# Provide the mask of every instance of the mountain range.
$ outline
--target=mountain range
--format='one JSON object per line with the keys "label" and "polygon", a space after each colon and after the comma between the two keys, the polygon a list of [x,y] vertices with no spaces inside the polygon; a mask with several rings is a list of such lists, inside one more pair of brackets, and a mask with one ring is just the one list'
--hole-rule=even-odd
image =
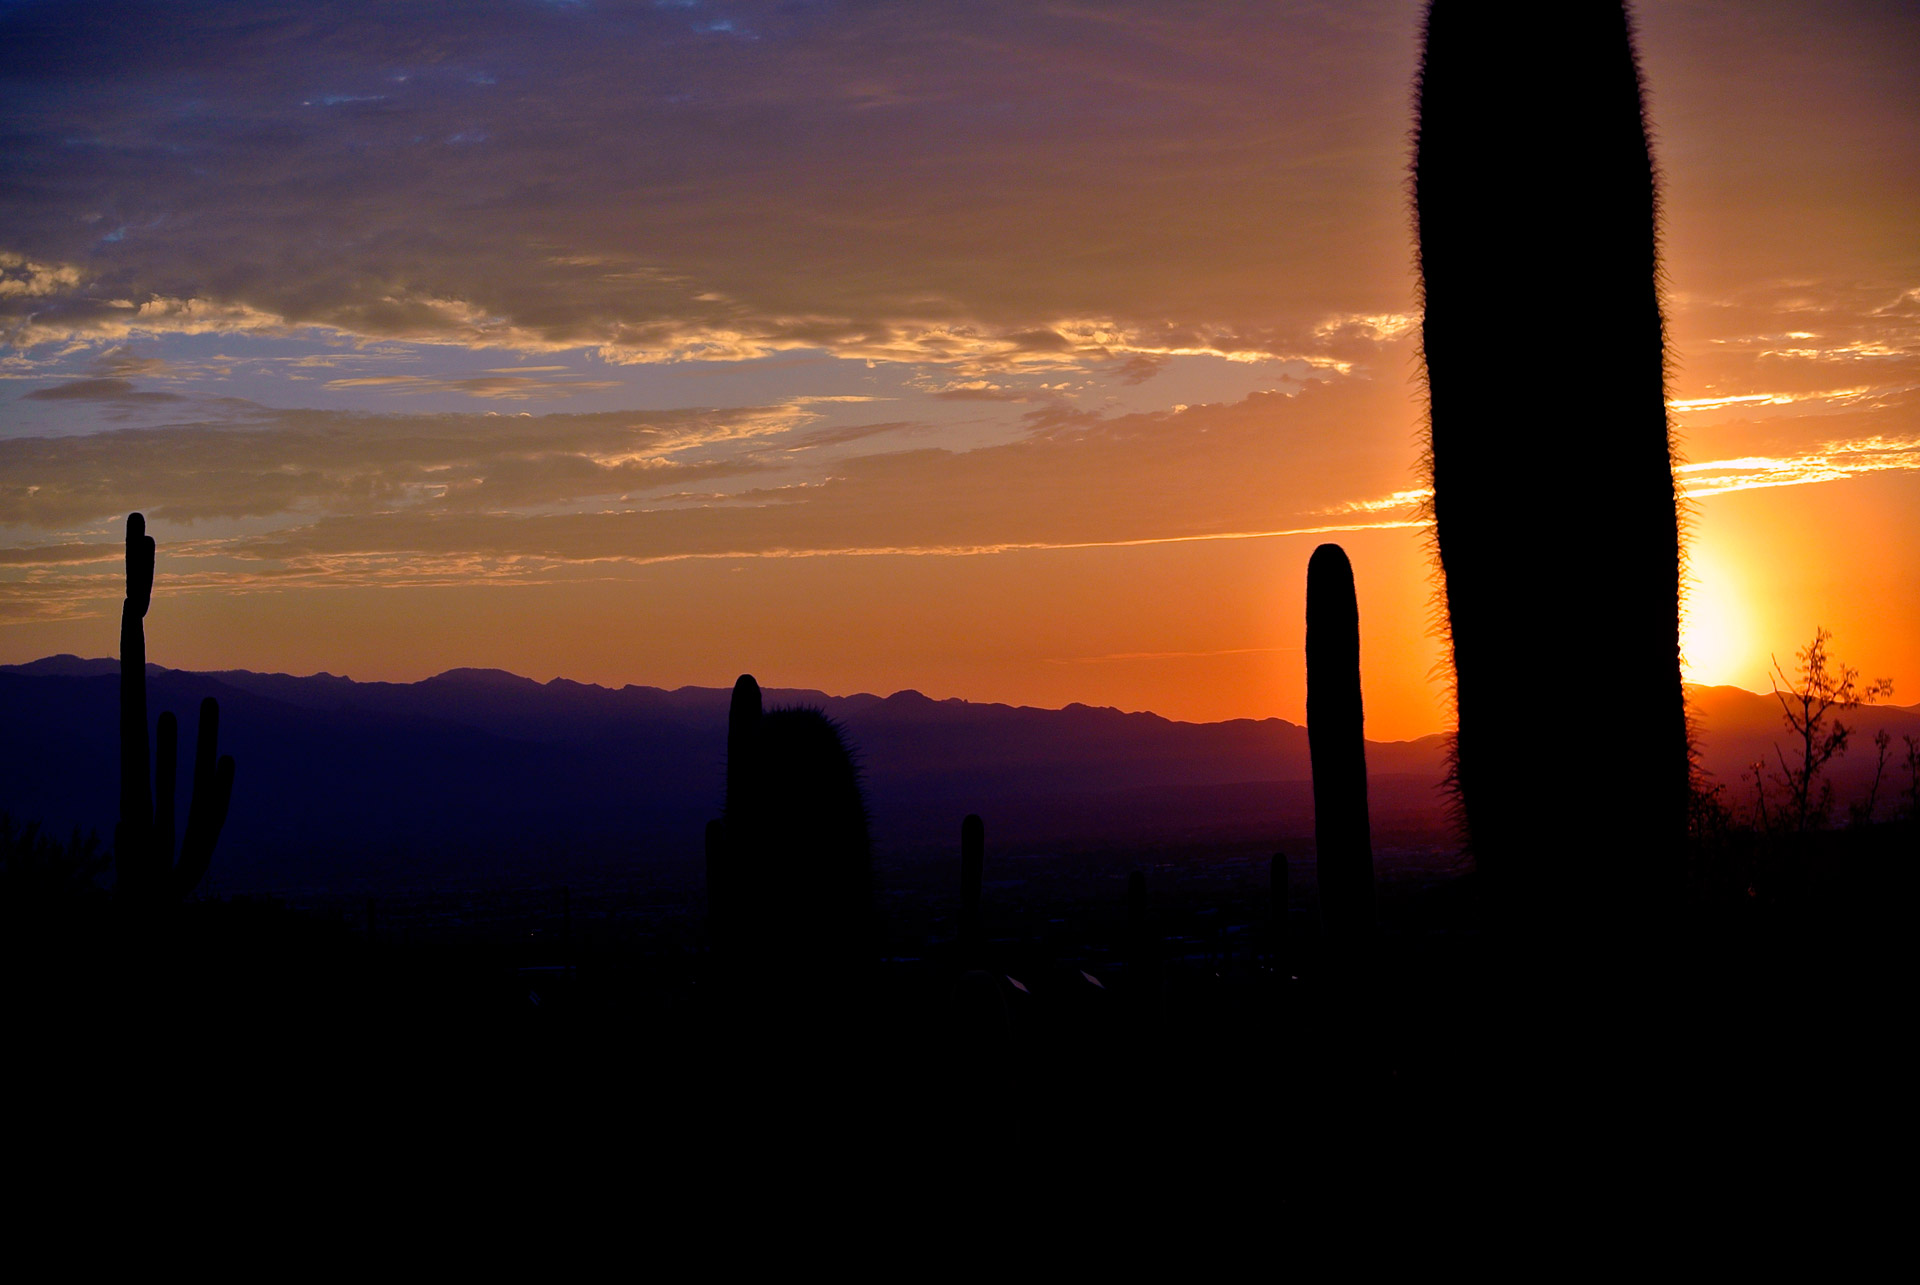
{"label": "mountain range", "polygon": [[[330,674],[190,673],[149,665],[149,710],[179,713],[185,760],[200,698],[221,701],[221,748],[239,763],[232,810],[216,861],[216,891],[367,887],[451,878],[561,880],[641,867],[672,885],[698,882],[704,823],[722,807],[728,688],[599,687],[558,678],[545,684],[497,670],[456,669],[413,683],[357,682]],[[1076,704],[1057,710],[928,698],[915,691],[841,697],[810,690],[767,688],[767,706],[816,706],[841,724],[862,765],[881,861],[950,856],[962,816],[978,811],[1001,852],[1312,846],[1311,780],[1305,727],[1274,718],[1199,724]],[[117,661],[59,656],[0,668],[0,808],[61,832],[76,824],[110,837],[117,802]],[[1376,846],[1435,849],[1451,845],[1443,783],[1445,737],[1367,744]],[[1737,796],[1741,768],[1786,739],[1774,699],[1726,687],[1689,689],[1705,765]],[[1906,788],[1902,734],[1920,737],[1920,707],[1853,710],[1854,747],[1836,775],[1838,797],[1848,801],[1872,771],[1874,729],[1888,727],[1895,752],[1883,798]],[[1603,695],[1542,703],[1542,753],[1607,711]],[[1605,782],[1567,781],[1569,812],[1604,803]]]}

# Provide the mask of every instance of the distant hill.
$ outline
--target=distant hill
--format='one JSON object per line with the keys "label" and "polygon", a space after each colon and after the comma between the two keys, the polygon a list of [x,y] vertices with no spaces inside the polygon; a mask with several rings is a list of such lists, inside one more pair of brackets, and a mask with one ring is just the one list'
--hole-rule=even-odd
{"label": "distant hill", "polygon": [[[233,810],[215,869],[228,889],[446,877],[562,877],[566,869],[654,865],[698,872],[704,823],[721,808],[728,689],[607,688],[560,679],[544,684],[499,671],[460,669],[407,685],[233,671],[193,674],[149,665],[150,708],[178,712],[186,740],[201,696],[222,701],[222,747],[238,760]],[[767,689],[768,705],[814,705],[840,722],[860,754],[882,859],[948,852],[967,811],[983,814],[996,851],[1235,843],[1302,846],[1311,834],[1310,774],[1305,728],[1277,719],[1195,724],[1079,704],[1056,710],[930,699],[916,692],[832,697],[818,691]],[[0,741],[0,806],[61,829],[77,822],[110,834],[116,805],[116,661],[59,656],[0,669],[0,707],[8,711],[9,735]],[[1381,842],[1440,840],[1442,738],[1370,745]]]}
{"label": "distant hill", "polygon": [[[222,701],[222,748],[239,762],[233,810],[214,870],[222,889],[370,886],[453,877],[555,879],[645,867],[655,879],[697,885],[704,823],[722,806],[727,689],[604,687],[558,679],[544,684],[496,670],[457,669],[414,683],[357,682],[330,674],[188,673],[150,665],[150,709],[176,711],[187,744],[200,697]],[[816,691],[767,689],[769,705],[815,705],[843,724],[861,756],[882,860],[949,854],[967,811],[984,815],[995,852],[1255,844],[1310,850],[1312,818],[1306,730],[1279,718],[1199,724],[1076,704],[1057,710],[928,698],[914,691],[834,697]],[[116,661],[59,656],[0,669],[0,807],[61,830],[79,823],[110,837],[116,805]],[[1376,842],[1382,847],[1446,845],[1443,736],[1368,745]],[[1733,688],[1690,688],[1705,766],[1742,799],[1741,769],[1785,739],[1774,699]],[[1865,787],[1875,729],[1920,736],[1920,707],[1854,710],[1855,742],[1835,779],[1843,803]],[[1542,728],[1542,754],[1605,711],[1601,698]],[[1605,782],[1568,782],[1569,815],[1604,802]],[[1898,763],[1886,791],[1905,787]]]}
{"label": "distant hill", "polygon": [[[1792,753],[1780,703],[1772,694],[1758,694],[1736,687],[1688,686],[1687,693],[1701,751],[1701,763],[1734,796],[1743,801],[1751,798],[1751,788],[1740,779],[1751,763],[1763,760],[1777,772],[1776,748]],[[1874,733],[1886,729],[1892,740],[1888,776],[1881,788],[1883,794],[1904,791],[1908,783],[1903,736],[1920,737],[1920,705],[1862,706],[1837,715],[1852,731],[1847,752],[1831,769],[1837,803],[1843,808],[1866,791],[1875,768]]]}

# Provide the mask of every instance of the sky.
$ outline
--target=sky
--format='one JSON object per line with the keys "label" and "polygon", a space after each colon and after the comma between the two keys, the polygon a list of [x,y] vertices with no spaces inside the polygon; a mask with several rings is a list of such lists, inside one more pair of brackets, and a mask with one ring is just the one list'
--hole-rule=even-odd
{"label": "sky", "polygon": [[[1318,542],[1341,542],[1357,573],[1369,735],[1384,740],[1441,731],[1447,719],[1418,461],[1423,437],[1408,171],[1418,3],[786,3],[146,4],[0,2],[0,663],[115,649],[125,513],[143,510],[160,547],[149,655],[161,664],[412,680],[460,665],[612,684],[723,686],[745,671],[771,686],[1148,709],[1177,718],[1304,717],[1304,568]],[[1635,10],[1663,193],[1670,387],[1690,550],[1686,677],[1756,689],[1822,626],[1834,655],[1920,701],[1920,14],[1907,4],[1670,1]],[[1571,246],[1562,270],[1515,281],[1512,333],[1486,335],[1486,361],[1561,370],[1569,404],[1607,371],[1606,341],[1579,326],[1580,254]],[[1546,471],[1511,502],[1515,534],[1538,540],[1606,515],[1567,511]],[[1566,701],[1598,693],[1608,675],[1568,673]]]}

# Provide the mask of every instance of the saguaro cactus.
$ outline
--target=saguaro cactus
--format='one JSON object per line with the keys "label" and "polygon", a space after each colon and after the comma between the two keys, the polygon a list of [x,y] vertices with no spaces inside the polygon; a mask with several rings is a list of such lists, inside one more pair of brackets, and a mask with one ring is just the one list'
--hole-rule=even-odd
{"label": "saguaro cactus", "polygon": [[726,811],[721,826],[709,830],[709,900],[716,913],[714,937],[744,956],[840,971],[870,960],[876,943],[868,820],[857,767],[838,727],[818,709],[763,710],[760,688],[749,674],[736,682],[729,717]]}
{"label": "saguaro cactus", "polygon": [[[1678,649],[1680,546],[1664,385],[1663,323],[1658,290],[1656,186],[1629,23],[1618,0],[1563,0],[1550,6],[1435,0],[1427,12],[1413,180],[1424,310],[1422,341],[1430,403],[1432,507],[1451,640],[1457,723],[1453,777],[1470,847],[1507,924],[1627,910],[1626,881],[1605,868],[1635,861],[1634,889],[1644,897],[1675,876],[1687,809],[1689,753]],[[1580,702],[1579,726],[1545,715],[1562,700]]]}
{"label": "saguaro cactus", "polygon": [[151,783],[147,725],[144,619],[150,607],[155,567],[155,541],[146,534],[143,514],[129,514],[126,533],[126,596],[123,604],[120,647],[120,818],[115,830],[116,894],[128,902],[159,902],[180,898],[191,892],[205,874],[229,809],[235,764],[231,756],[217,756],[219,704],[210,696],[201,702],[187,822],[177,861],[174,853],[177,773],[177,721],[170,711],[158,718]]}
{"label": "saguaro cactus", "polygon": [[1312,771],[1320,906],[1329,948],[1350,950],[1371,933],[1375,912],[1360,671],[1357,605],[1351,563],[1339,544],[1319,545],[1310,559],[1307,580],[1307,717]]}

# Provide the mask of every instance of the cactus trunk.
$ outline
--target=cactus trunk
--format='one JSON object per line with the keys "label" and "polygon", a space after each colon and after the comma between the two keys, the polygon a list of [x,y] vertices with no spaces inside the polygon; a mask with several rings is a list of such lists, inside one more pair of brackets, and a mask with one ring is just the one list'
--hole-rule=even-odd
{"label": "cactus trunk", "polygon": [[827,989],[845,985],[873,960],[878,941],[873,899],[868,821],[857,768],[837,725],[816,709],[763,710],[760,688],[750,675],[736,682],[729,717],[726,807],[722,823],[709,831],[709,899],[714,918],[711,938],[734,956],[728,965],[767,981],[784,974]]}
{"label": "cactus trunk", "polygon": [[177,721],[171,712],[160,715],[153,755],[148,752],[144,619],[151,603],[155,563],[155,541],[145,533],[144,515],[135,512],[128,517],[126,539],[126,591],[121,622],[119,704],[120,774],[120,818],[115,830],[116,894],[127,903],[161,903],[188,895],[206,874],[230,805],[234,768],[232,756],[217,756],[219,705],[209,696],[201,704],[187,821],[176,863],[174,846],[178,745]]}
{"label": "cactus trunk", "polygon": [[1312,772],[1320,906],[1329,950],[1345,952],[1356,948],[1373,932],[1374,892],[1368,809],[1357,607],[1352,570],[1346,553],[1331,542],[1316,549],[1309,563],[1307,582],[1307,716]]}
{"label": "cactus trunk", "polygon": [[120,630],[119,716],[120,780],[119,820],[114,837],[118,887],[124,895],[138,896],[150,881],[146,858],[154,822],[146,688],[144,618],[150,606],[155,560],[155,541],[145,533],[144,515],[130,514],[126,526],[126,587]]}
{"label": "cactus trunk", "polygon": [[[1589,0],[1530,6],[1434,0],[1426,19],[1413,180],[1424,310],[1422,340],[1429,397],[1432,507],[1451,641],[1457,722],[1453,779],[1468,841],[1500,916],[1509,927],[1628,913],[1631,903],[1617,865],[1632,859],[1634,896],[1656,898],[1676,876],[1686,817],[1689,753],[1678,644],[1681,556],[1664,382],[1663,324],[1658,287],[1656,186],[1629,23],[1620,4]],[[1547,711],[1572,698],[1597,710],[1591,725],[1563,732]]]}

